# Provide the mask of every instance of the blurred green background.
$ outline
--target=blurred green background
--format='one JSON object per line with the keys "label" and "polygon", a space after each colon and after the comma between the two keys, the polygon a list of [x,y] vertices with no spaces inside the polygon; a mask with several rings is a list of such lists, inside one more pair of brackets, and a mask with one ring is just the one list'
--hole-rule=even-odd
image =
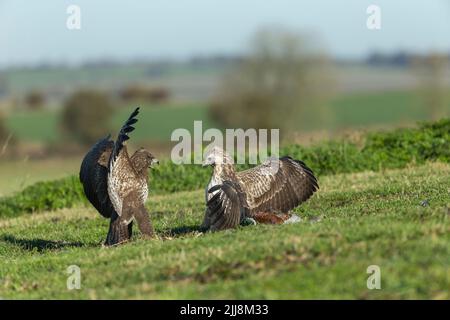
{"label": "blurred green background", "polygon": [[[132,109],[140,105],[142,109],[131,143],[133,147],[146,146],[161,158],[167,158],[174,143],[170,141],[171,132],[179,127],[192,130],[194,120],[203,120],[203,128],[280,128],[283,143],[309,144],[314,141],[358,135],[363,131],[413,126],[419,121],[439,119],[450,115],[450,42],[448,38],[450,7],[446,1],[437,1],[425,7],[405,1],[381,1],[382,26],[381,30],[369,30],[366,25],[368,4],[349,0],[344,8],[338,3],[284,0],[261,6],[255,0],[242,4],[235,1],[218,3],[214,6],[204,0],[187,5],[156,1],[149,4],[133,3],[126,7],[112,6],[100,11],[103,2],[78,1],[82,20],[80,30],[68,30],[65,25],[67,4],[30,4],[24,7],[18,2],[0,1],[0,42],[3,48],[0,53],[0,195],[8,194],[38,180],[55,178],[77,171],[80,159],[93,142],[108,133],[115,134]],[[423,13],[424,19],[413,38],[407,26],[417,22],[415,15]],[[235,28],[225,28],[232,20]],[[411,14],[402,13],[407,5]]]}

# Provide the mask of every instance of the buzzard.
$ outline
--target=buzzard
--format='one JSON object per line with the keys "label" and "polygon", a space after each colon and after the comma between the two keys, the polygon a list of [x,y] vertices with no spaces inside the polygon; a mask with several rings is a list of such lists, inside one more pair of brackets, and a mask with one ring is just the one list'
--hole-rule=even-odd
{"label": "buzzard", "polygon": [[144,205],[148,195],[148,169],[159,162],[149,151],[142,148],[138,150],[129,158],[126,142],[129,138],[128,134],[134,130],[133,126],[137,121],[136,117],[140,111],[138,107],[123,125],[115,142],[110,139],[110,135],[98,141],[86,155],[82,162],[80,173],[80,177],[86,197],[102,216],[110,219],[110,225],[105,245],[114,245],[130,240],[132,233],[132,221],[135,219],[141,232],[146,236],[150,237],[154,234],[148,213]]}
{"label": "buzzard", "polygon": [[237,172],[233,164],[233,159],[219,147],[214,147],[206,155],[203,165],[213,167],[212,177],[206,189],[205,195],[207,206],[202,227],[212,231],[233,228],[247,220],[262,223],[277,224],[293,222],[299,217],[290,215],[289,211],[308,199],[319,189],[318,183],[312,171],[303,162],[287,156],[280,158],[270,158],[260,165],[244,171]]}

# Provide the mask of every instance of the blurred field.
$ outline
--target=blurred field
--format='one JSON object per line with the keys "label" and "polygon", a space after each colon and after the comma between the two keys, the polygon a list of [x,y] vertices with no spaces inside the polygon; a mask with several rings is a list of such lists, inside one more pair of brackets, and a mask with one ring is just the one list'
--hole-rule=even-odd
{"label": "blurred field", "polygon": [[35,160],[31,161],[26,159],[14,161],[7,161],[0,162],[0,197],[8,195],[20,190],[27,186],[39,181],[53,180],[77,173],[79,169],[81,158],[50,158],[52,159]]}
{"label": "blurred field", "polygon": [[[139,120],[141,130],[137,130],[133,135],[133,141],[170,141],[170,136],[173,130],[177,128],[193,128],[193,120],[203,120],[205,127],[212,126],[207,115],[207,109],[202,105],[198,104],[187,104],[180,107],[162,106],[142,106],[142,110]],[[59,117],[59,112],[56,110],[45,110],[36,112],[15,113],[10,116],[8,120],[8,125],[19,140],[37,142],[54,142],[60,140],[60,133],[58,125]],[[123,120],[127,118],[131,112],[136,106],[117,109],[110,127],[116,129],[121,127]],[[111,133],[115,133],[112,129]]]}
{"label": "blurred field", "polygon": [[[419,120],[427,119],[427,110],[425,105],[417,96],[417,91],[391,91],[387,92],[361,93],[348,94],[334,98],[325,110],[331,115],[330,129],[353,129],[384,126],[390,127],[400,124],[412,124]],[[206,103],[188,103],[179,105],[164,105],[144,106],[140,116],[140,130],[136,130],[133,137],[133,141],[156,141],[169,142],[172,131],[177,128],[193,129],[193,120],[202,120],[204,129],[215,126],[209,117]],[[19,140],[37,142],[55,142],[60,138],[58,126],[59,111],[55,110],[45,110],[37,112],[12,113],[7,120],[7,124]],[[111,128],[118,128],[135,106],[122,107],[115,114]],[[313,122],[309,118],[298,124],[298,128],[302,131],[311,131],[323,129],[323,123]],[[313,114],[316,110],[310,110],[307,112]],[[450,114],[450,104],[448,108]]]}
{"label": "blurred field", "polygon": [[[392,128],[401,125],[411,125],[420,120],[426,119],[428,115],[426,107],[416,91],[398,91],[363,93],[353,93],[336,97],[327,108],[328,112],[333,115],[329,128],[336,131],[344,130],[348,132],[361,129],[365,130],[372,127]],[[202,120],[204,129],[217,126],[209,117],[208,109],[206,103],[185,103],[183,104],[143,105],[139,120],[139,130],[133,132],[132,144],[138,146],[150,143],[170,146],[170,137],[174,129],[181,128],[186,128],[192,132],[194,120]],[[37,181],[54,179],[67,175],[77,173],[82,156],[81,155],[67,159],[54,157],[46,160],[27,160],[27,157],[12,161],[0,161],[0,195],[7,195]],[[64,141],[59,129],[59,107],[40,111],[12,112],[7,119],[7,124],[19,142],[27,144],[38,144],[55,143]],[[325,137],[317,130],[323,129],[323,124],[306,119],[299,123],[299,137],[298,142],[305,143],[306,137],[315,141],[315,136],[321,139]],[[113,136],[134,107],[134,105],[117,109],[110,127]],[[167,158],[169,152],[165,149],[158,157]],[[450,104],[447,112],[450,114]]]}
{"label": "blurred field", "polygon": [[[24,93],[33,89],[37,89],[53,93],[65,93],[77,87],[96,87],[109,89],[136,83],[142,83],[167,87],[173,92],[175,100],[187,100],[206,101],[216,90],[220,77],[229,70],[231,63],[213,63],[199,64],[190,63],[178,64],[172,63],[163,68],[159,67],[156,68],[150,64],[139,65],[107,66],[86,67],[73,69],[69,68],[34,69],[12,70],[6,74],[11,91],[18,93]],[[377,67],[355,64],[348,65],[336,65],[334,69],[334,75],[338,84],[337,90],[341,93],[368,92],[380,92],[388,90],[409,90],[417,85],[417,76],[412,71],[401,68]],[[450,83],[449,78],[446,83]]]}
{"label": "blurred field", "polygon": [[[83,154],[78,156],[58,157],[53,156],[42,159],[30,159],[26,157],[16,160],[6,160],[0,161],[0,196],[8,195],[38,181],[52,180],[58,178],[77,173]],[[133,133],[133,146],[139,147],[141,143],[152,141],[162,141],[166,144],[170,142],[170,135],[174,129],[183,128],[193,129],[193,121],[198,120],[203,120],[204,129],[213,126],[207,115],[207,110],[204,106],[187,104],[182,107],[153,106],[144,108],[139,121],[139,129]],[[15,113],[9,119],[8,125],[18,140],[22,142],[40,144],[62,142],[61,134],[59,130],[59,112],[54,110],[45,110],[36,112]],[[127,118],[134,107],[119,109],[114,116],[111,126],[111,133],[115,135],[117,129],[123,124],[123,119]],[[168,154],[161,154],[157,156],[161,159],[167,158]]]}
{"label": "blurred field", "polygon": [[121,87],[138,83],[153,86],[162,86],[170,90],[175,101],[203,101],[209,98],[214,91],[219,78],[226,69],[226,65],[217,64],[211,65],[194,66],[187,64],[180,64],[173,63],[163,67],[155,67],[150,64],[139,65],[107,66],[86,67],[73,69],[68,68],[33,69],[13,70],[6,74],[10,90],[16,93],[21,94],[36,89],[48,92],[57,97],[71,92],[76,88],[85,87],[93,87],[110,91],[120,89]]}
{"label": "blurred field", "polygon": [[[321,191],[304,205],[294,210],[304,219],[299,224],[276,226],[256,225],[223,232],[202,234],[197,231],[204,211],[203,191],[183,192],[159,196],[150,196],[148,205],[159,239],[147,241],[139,239],[118,247],[106,249],[100,247],[109,224],[90,207],[82,207],[0,219],[0,298],[72,299],[76,298],[89,299],[175,299],[234,299],[343,299],[449,299],[450,227],[448,210],[448,180],[450,169],[449,164],[435,163],[422,166],[376,173],[340,174],[320,179]],[[67,267],[75,264],[81,268],[81,290],[66,290]],[[366,268],[371,265],[378,265],[381,269],[381,290],[368,290]],[[421,207],[420,202],[426,198],[430,207]]]}

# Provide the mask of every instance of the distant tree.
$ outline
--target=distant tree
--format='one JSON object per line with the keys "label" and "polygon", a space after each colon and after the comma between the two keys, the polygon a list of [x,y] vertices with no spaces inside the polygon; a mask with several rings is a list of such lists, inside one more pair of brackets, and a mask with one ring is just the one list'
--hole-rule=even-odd
{"label": "distant tree", "polygon": [[308,118],[318,121],[326,116],[322,107],[327,98],[332,90],[332,85],[328,58],[322,51],[312,46],[312,42],[297,34],[286,30],[277,29],[259,31],[253,39],[250,54],[243,58],[241,63],[224,78],[220,86],[219,91],[213,100],[210,110],[212,117],[225,127],[260,128],[279,128],[287,131],[299,129],[299,119]]}
{"label": "distant tree", "polygon": [[6,139],[7,139],[8,135],[8,131],[7,131],[4,119],[4,118],[0,113],[0,144],[1,146]]}
{"label": "distant tree", "polygon": [[6,96],[8,89],[8,85],[6,77],[1,73],[0,74],[0,98],[3,98],[1,97]]}
{"label": "distant tree", "polygon": [[4,98],[7,94],[8,85],[7,80],[4,74],[0,72],[0,157],[4,151],[4,148],[5,144],[9,138],[10,133],[9,132],[6,127],[5,121],[2,113],[2,109],[5,109],[3,100]]}
{"label": "distant tree", "polygon": [[122,89],[120,93],[120,96],[123,101],[127,102],[139,100],[143,100],[145,97],[146,92],[144,88],[142,86],[138,85],[131,85]]}
{"label": "distant tree", "polygon": [[139,101],[153,103],[159,103],[166,102],[170,97],[170,91],[163,87],[147,87],[139,85],[132,85],[126,87],[120,92],[120,96],[122,100],[127,102],[134,101]]}
{"label": "distant tree", "polygon": [[4,116],[0,113],[0,157],[7,151],[7,147],[10,146],[15,145],[16,140],[12,138],[11,132],[7,129]]}
{"label": "distant tree", "polygon": [[42,109],[45,103],[46,98],[43,92],[37,90],[33,90],[27,94],[25,98],[25,102],[29,109],[32,110],[38,110]]}
{"label": "distant tree", "polygon": [[148,90],[146,97],[149,102],[154,103],[161,103],[165,102],[169,99],[170,95],[170,94],[169,90],[163,87],[156,87]]}
{"label": "distant tree", "polygon": [[431,119],[436,120],[448,115],[450,107],[450,95],[449,84],[446,79],[450,77],[450,70],[449,57],[445,54],[434,53],[423,57],[416,57],[415,62],[416,69],[419,81],[419,92],[426,106],[429,115]]}
{"label": "distant tree", "polygon": [[89,145],[93,143],[103,136],[108,132],[110,122],[114,109],[107,95],[100,92],[89,90],[83,90],[74,93],[65,103],[62,115],[61,123],[63,131],[71,138],[83,144]]}

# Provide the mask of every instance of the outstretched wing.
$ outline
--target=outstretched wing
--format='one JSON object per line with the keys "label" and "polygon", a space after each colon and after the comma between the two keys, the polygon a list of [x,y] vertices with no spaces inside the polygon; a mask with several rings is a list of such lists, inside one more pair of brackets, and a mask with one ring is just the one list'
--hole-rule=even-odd
{"label": "outstretched wing", "polygon": [[269,159],[259,166],[237,173],[237,177],[241,184],[243,190],[246,194],[248,204],[252,213],[263,212],[269,212],[286,213],[311,197],[315,191],[319,189],[318,183],[312,171],[301,161],[292,159],[291,157],[283,157],[279,159]]}
{"label": "outstretched wing", "polygon": [[112,203],[118,215],[121,216],[123,207],[123,199],[133,190],[137,175],[129,157],[125,143],[129,138],[128,134],[135,129],[133,126],[137,121],[136,117],[140,111],[138,107],[130,116],[122,127],[120,131],[112,152],[109,163],[108,182],[108,193]]}
{"label": "outstretched wing", "polygon": [[207,208],[203,225],[206,228],[212,231],[234,228],[238,226],[244,217],[248,216],[249,212],[244,193],[242,191],[239,184],[229,181],[224,181],[222,185],[217,185],[208,190],[208,193],[212,193],[216,192],[212,198],[207,203]]}
{"label": "outstretched wing", "polygon": [[82,162],[79,175],[80,180],[83,186],[84,192],[87,198],[90,202],[97,210],[101,215],[107,218],[111,217],[114,209],[109,198],[107,187],[108,163],[112,150],[114,146],[114,142],[111,140],[109,135],[96,143],[85,156]]}

